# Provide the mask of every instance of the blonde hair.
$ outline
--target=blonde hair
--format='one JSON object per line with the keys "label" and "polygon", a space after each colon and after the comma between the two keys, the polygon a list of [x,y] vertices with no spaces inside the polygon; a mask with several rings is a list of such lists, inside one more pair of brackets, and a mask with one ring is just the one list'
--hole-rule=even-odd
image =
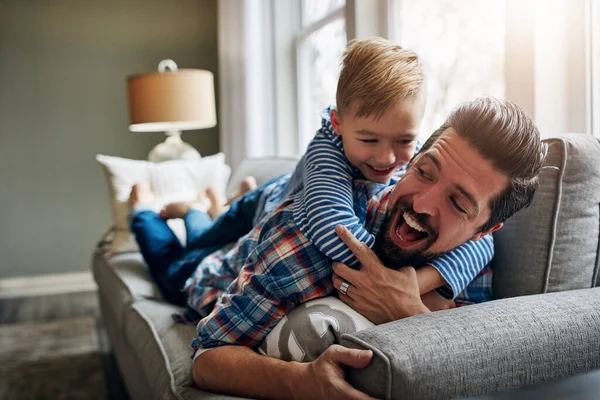
{"label": "blonde hair", "polygon": [[352,105],[357,116],[362,117],[374,115],[379,117],[391,107],[402,101],[409,99],[415,99],[424,94],[423,88],[425,79],[423,69],[419,58],[416,53],[401,47],[382,38],[373,38],[351,41],[343,56],[341,72],[339,77],[336,95],[337,110],[342,116]]}

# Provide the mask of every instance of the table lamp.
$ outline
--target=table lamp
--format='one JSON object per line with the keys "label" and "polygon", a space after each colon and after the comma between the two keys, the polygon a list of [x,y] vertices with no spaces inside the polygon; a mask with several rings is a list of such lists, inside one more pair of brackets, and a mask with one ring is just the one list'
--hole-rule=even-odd
{"label": "table lamp", "polygon": [[179,70],[174,60],[167,59],[160,61],[157,72],[143,74],[127,77],[127,83],[130,121],[129,130],[133,132],[165,132],[167,136],[166,140],[153,148],[150,152],[148,157],[149,161],[158,162],[176,159],[200,159],[200,153],[190,145],[181,140],[181,131],[186,130],[210,128],[216,126],[216,117],[214,87],[214,78],[212,72],[204,70],[190,69]]}

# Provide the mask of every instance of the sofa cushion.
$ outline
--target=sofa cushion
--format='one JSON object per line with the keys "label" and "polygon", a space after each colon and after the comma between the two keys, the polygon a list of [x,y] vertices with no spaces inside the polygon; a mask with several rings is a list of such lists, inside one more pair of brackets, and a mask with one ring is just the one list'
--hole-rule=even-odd
{"label": "sofa cushion", "polygon": [[493,263],[494,273],[494,295],[498,298],[592,287],[598,284],[600,233],[600,142],[591,135],[579,134],[566,134],[545,140],[548,145],[548,158],[540,176],[540,185],[530,207],[522,210],[507,221],[502,229],[494,233],[496,253]]}
{"label": "sofa cushion", "polygon": [[298,161],[298,158],[290,157],[270,157],[272,158],[264,157],[266,158],[248,159],[243,160],[232,175],[227,187],[226,191],[229,197],[235,192],[243,178],[249,176],[253,176],[256,180],[258,185],[264,184],[269,180],[279,175],[293,172]]}
{"label": "sofa cushion", "polygon": [[158,287],[153,283],[146,266],[140,253],[128,253],[111,256],[104,250],[98,249],[94,255],[93,264],[93,273],[98,286],[99,295],[110,309],[121,329],[123,329],[125,314],[135,300],[142,298],[149,298],[160,299],[161,297]]}
{"label": "sofa cushion", "polygon": [[174,322],[171,315],[176,312],[181,312],[180,308],[169,304],[152,300],[137,300],[128,311],[126,325],[125,336],[140,360],[155,399],[205,399],[209,400],[224,399],[234,399],[232,397],[200,391],[194,386],[191,373],[192,363],[192,349],[189,345],[195,334],[195,327]]}

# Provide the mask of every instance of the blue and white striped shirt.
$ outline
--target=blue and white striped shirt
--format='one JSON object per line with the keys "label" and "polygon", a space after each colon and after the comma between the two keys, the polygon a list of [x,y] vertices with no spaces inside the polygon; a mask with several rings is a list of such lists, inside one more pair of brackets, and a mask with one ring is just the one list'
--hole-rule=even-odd
{"label": "blue and white striped shirt", "polygon": [[[359,267],[359,262],[351,251],[339,238],[335,232],[335,225],[343,225],[352,232],[355,237],[373,249],[376,238],[364,228],[356,214],[355,205],[353,201],[353,180],[361,176],[359,170],[350,164],[344,153],[342,138],[333,131],[329,117],[332,106],[322,112],[322,126],[308,145],[307,150],[295,170],[286,189],[286,195],[294,195],[294,220],[300,231],[324,254],[329,258],[355,268]],[[429,262],[449,284],[438,291],[446,297],[455,299],[492,259],[494,254],[493,236],[489,234],[476,242],[471,241]],[[398,178],[405,172],[406,166],[397,171]],[[392,179],[392,185],[397,180]]]}

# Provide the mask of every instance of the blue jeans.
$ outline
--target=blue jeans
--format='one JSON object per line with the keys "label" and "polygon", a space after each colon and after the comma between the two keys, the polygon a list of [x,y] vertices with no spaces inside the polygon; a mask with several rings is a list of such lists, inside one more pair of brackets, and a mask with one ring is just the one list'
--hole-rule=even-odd
{"label": "blue jeans", "polygon": [[248,233],[253,227],[253,221],[256,214],[258,204],[265,187],[273,181],[269,181],[253,190],[246,193],[241,197],[233,201],[230,205],[229,209],[212,222],[207,224],[202,220],[194,216],[187,218],[190,213],[202,213],[197,210],[191,210],[184,219],[186,228],[187,240],[187,247],[198,249],[215,246],[222,247],[228,244],[235,242],[240,238]]}
{"label": "blue jeans", "polygon": [[165,300],[178,305],[184,305],[186,301],[185,294],[182,290],[186,281],[194,272],[202,260],[211,253],[237,240],[249,232],[253,227],[253,220],[256,213],[258,204],[265,187],[272,181],[246,193],[240,198],[232,202],[229,209],[214,221],[204,212],[192,209],[184,217],[188,245],[184,248],[179,240],[165,221],[158,216],[154,211],[143,209],[133,210],[130,219],[130,227],[135,236],[142,255],[149,268],[150,274],[158,286]]}
{"label": "blue jeans", "polygon": [[[186,303],[185,294],[182,290],[186,281],[194,272],[200,262],[208,255],[222,246],[197,249],[184,248],[165,220],[161,219],[155,211],[143,210],[131,215],[130,225],[150,273],[160,290],[165,300],[174,304],[182,306]],[[208,215],[200,211],[195,210],[187,217],[186,230],[189,223],[199,228],[204,224],[209,225],[213,222]]]}

